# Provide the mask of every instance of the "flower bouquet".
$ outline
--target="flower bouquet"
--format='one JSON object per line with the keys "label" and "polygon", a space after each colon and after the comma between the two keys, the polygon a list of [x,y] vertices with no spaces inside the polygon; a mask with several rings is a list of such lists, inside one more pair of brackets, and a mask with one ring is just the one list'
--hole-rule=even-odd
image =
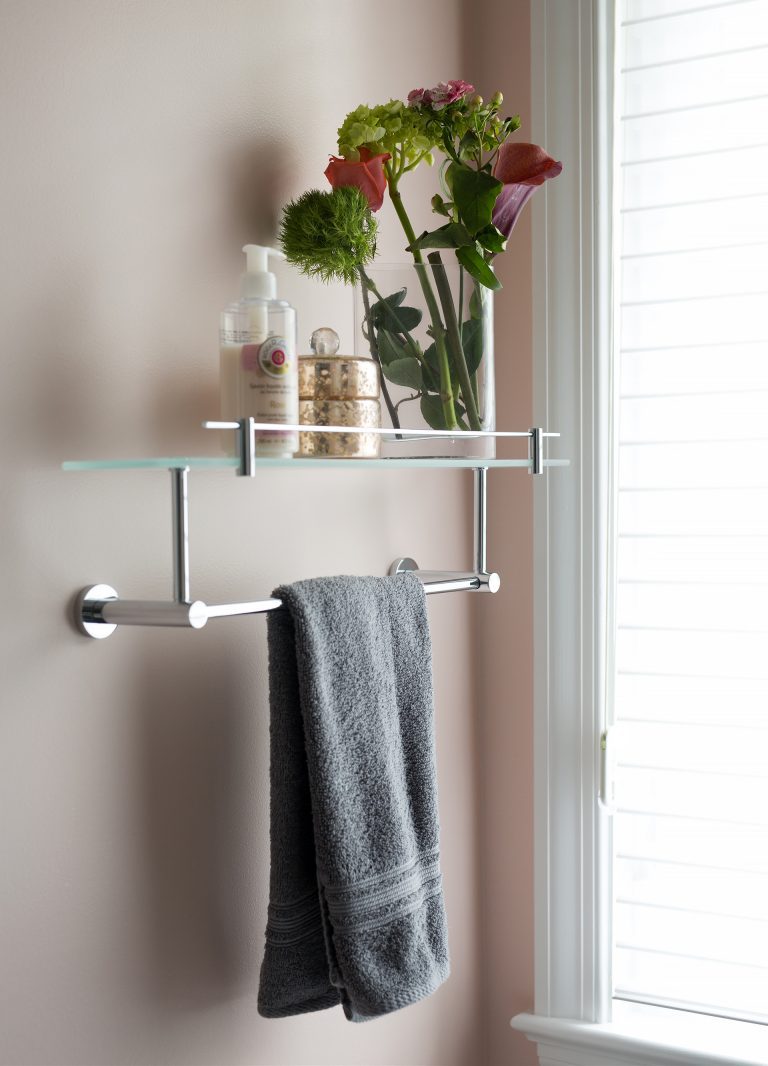
{"label": "flower bouquet", "polygon": [[[501,117],[502,94],[497,91],[487,103],[465,81],[450,81],[429,89],[412,90],[405,101],[396,100],[374,107],[363,105],[348,114],[338,132],[338,156],[332,156],[325,172],[331,191],[310,190],[284,208],[279,239],[288,260],[309,276],[358,284],[361,334],[380,371],[382,393],[393,427],[401,428],[401,404],[417,400],[428,427],[456,432],[494,429],[492,378],[492,293],[501,287],[492,262],[502,252],[524,206],[539,185],[560,173],[563,167],[538,146],[508,140],[520,125],[518,116]],[[391,275],[375,266],[377,224],[376,215],[387,193],[407,240],[413,285],[387,282]],[[430,203],[441,224],[417,236],[410,220],[401,191],[406,176],[422,164],[433,166],[437,159],[439,188]]]}

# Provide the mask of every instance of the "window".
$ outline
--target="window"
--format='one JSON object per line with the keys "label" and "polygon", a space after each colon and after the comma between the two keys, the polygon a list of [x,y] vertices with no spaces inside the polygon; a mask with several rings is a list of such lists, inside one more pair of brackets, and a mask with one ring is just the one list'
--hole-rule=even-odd
{"label": "window", "polygon": [[[626,1066],[638,1064],[768,1063],[768,1026],[750,1022],[768,1012],[768,890],[768,574],[768,0],[532,0],[533,139],[565,162],[563,177],[534,200],[534,420],[562,433],[559,453],[572,461],[567,475],[535,486],[535,784],[536,1010],[512,1021],[538,1044],[541,1064]],[[612,709],[618,723],[617,814],[610,816],[596,800],[602,783],[599,746]]]}
{"label": "window", "polygon": [[620,747],[614,825],[614,988],[618,997],[768,1022],[768,4],[763,0],[619,0],[617,34],[615,231],[617,306],[614,352],[619,376],[615,668],[615,717]]}

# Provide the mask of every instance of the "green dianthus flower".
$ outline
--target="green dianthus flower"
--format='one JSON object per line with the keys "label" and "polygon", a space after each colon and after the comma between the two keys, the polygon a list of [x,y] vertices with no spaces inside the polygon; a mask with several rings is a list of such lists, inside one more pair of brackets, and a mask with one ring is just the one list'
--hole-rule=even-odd
{"label": "green dianthus flower", "polygon": [[371,212],[366,196],[355,186],[344,186],[327,193],[312,189],[284,207],[279,239],[288,262],[298,267],[303,274],[328,282],[336,280],[352,284],[356,279],[358,268],[372,262],[376,251],[377,223]]}

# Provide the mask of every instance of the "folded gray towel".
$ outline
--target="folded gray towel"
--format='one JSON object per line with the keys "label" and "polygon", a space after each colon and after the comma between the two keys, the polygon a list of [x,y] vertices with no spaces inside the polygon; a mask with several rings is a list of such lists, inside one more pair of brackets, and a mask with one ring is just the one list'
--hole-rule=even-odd
{"label": "folded gray towel", "polygon": [[269,614],[271,841],[270,900],[258,1004],[262,1016],[279,1017],[317,1010],[341,1003],[349,1020],[363,1022],[408,1005],[432,993],[450,974],[439,861],[432,689],[431,650],[423,586],[413,574],[385,578],[335,577],[303,581],[275,590],[287,608]]}

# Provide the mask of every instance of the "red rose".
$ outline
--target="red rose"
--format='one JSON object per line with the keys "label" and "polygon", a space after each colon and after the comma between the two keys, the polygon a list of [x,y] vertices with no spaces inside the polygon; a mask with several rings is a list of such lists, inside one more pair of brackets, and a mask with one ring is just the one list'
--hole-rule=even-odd
{"label": "red rose", "polygon": [[384,163],[390,159],[390,153],[385,153],[374,155],[366,148],[360,148],[360,158],[358,162],[331,156],[329,164],[324,173],[329,182],[334,189],[344,186],[354,186],[360,189],[367,199],[372,212],[378,211],[382,206],[386,184],[386,177],[384,171]]}

